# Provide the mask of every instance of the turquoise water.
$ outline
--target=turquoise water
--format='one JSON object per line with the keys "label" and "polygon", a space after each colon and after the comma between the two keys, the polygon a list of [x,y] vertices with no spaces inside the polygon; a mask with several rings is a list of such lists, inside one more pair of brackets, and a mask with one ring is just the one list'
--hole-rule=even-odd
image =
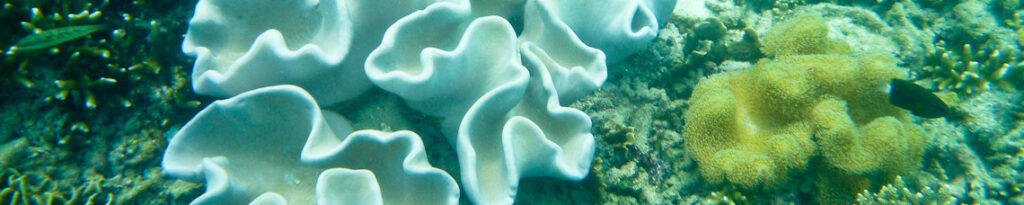
{"label": "turquoise water", "polygon": [[[368,204],[375,196],[387,203],[436,199],[450,203],[602,204],[1024,204],[1024,97],[1019,90],[1024,87],[1024,5],[1014,0],[847,1],[627,0],[606,3],[557,4],[548,1],[460,2],[408,15],[431,6],[400,1],[379,10],[338,12],[327,8],[376,8],[381,5],[344,0],[311,4],[284,2],[249,4],[226,1],[12,1],[2,2],[0,44],[3,48],[0,84],[0,204],[185,204],[195,201],[216,204],[244,204],[270,192],[294,204],[313,203],[317,197],[347,197],[373,186],[320,179],[332,168],[371,171],[379,190],[351,201]],[[889,78],[909,79],[940,98],[953,111],[945,118],[921,118],[887,102]],[[271,52],[245,60],[246,52],[274,43],[254,43],[271,29],[281,32],[282,45],[265,51],[309,52],[302,55]],[[434,84],[374,74],[373,69],[416,75],[429,72],[414,69],[438,62]],[[432,170],[430,177],[395,168],[404,153],[425,154],[419,170]],[[309,138],[313,145],[343,150],[313,157],[298,155]],[[225,74],[224,83],[203,74],[211,70],[222,72],[242,61],[239,73]],[[622,8],[639,8],[627,21],[609,21]],[[232,193],[218,193],[213,179],[230,180]],[[296,84],[295,89],[247,93],[279,84]],[[322,125],[331,135],[309,134],[309,128]],[[321,191],[314,190],[319,184],[346,185]],[[640,37],[615,34],[621,26]],[[470,151],[481,166],[467,166]],[[225,169],[223,177],[212,174],[213,166]],[[389,134],[370,134],[351,130],[379,130]],[[198,47],[212,49],[205,60]],[[581,69],[573,75],[557,66]]]}

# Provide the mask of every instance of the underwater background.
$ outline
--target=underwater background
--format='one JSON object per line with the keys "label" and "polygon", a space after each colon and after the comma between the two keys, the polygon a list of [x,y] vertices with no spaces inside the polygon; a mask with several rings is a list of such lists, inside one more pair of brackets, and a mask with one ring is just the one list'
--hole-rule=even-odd
{"label": "underwater background", "polygon": [[[600,89],[570,105],[590,115],[597,150],[588,176],[578,183],[548,178],[526,178],[520,182],[515,202],[521,204],[1024,204],[1024,97],[1019,90],[1024,88],[1024,6],[1019,0],[679,0],[670,18],[646,48],[608,67],[608,79]],[[190,77],[195,59],[182,53],[181,44],[197,1],[5,0],[0,11],[0,46],[5,47],[0,66],[0,204],[186,204],[205,192],[205,185],[164,176],[160,164],[171,137],[198,112],[218,98],[194,94]],[[830,160],[816,154],[795,168],[743,182],[730,175],[701,169],[700,155],[686,137],[687,112],[700,112],[691,100],[700,81],[718,73],[740,73],[768,66],[792,67],[826,64],[837,59],[880,64],[890,63],[909,72],[900,75],[933,92],[963,117],[932,118],[906,117],[907,122],[920,126],[924,141],[916,142],[921,151],[887,150],[865,153],[866,157],[905,156],[898,167],[850,174],[828,165]],[[373,106],[339,105],[331,107],[346,116],[366,116],[352,119],[354,127],[414,131],[422,136],[430,164],[459,177],[459,164],[437,125],[426,119],[383,125],[374,112],[400,113],[409,118],[425,118],[384,91],[374,88],[359,98],[364,101],[380,101]],[[62,28],[53,45],[29,51],[12,48],[26,37]],[[823,58],[771,61],[786,55],[831,55]],[[459,203],[469,204],[464,193]],[[873,52],[887,57],[872,58]]]}

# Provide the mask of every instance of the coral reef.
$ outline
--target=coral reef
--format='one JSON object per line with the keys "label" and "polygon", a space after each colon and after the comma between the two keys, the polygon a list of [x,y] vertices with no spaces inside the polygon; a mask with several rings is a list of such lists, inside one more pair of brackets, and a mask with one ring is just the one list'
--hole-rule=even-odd
{"label": "coral reef", "polygon": [[941,187],[934,189],[930,187],[925,187],[916,192],[908,188],[901,177],[897,177],[893,183],[885,186],[876,193],[873,193],[866,190],[857,196],[857,200],[858,204],[867,205],[871,204],[882,205],[926,205],[930,204],[934,205],[943,204],[955,204],[956,198],[952,196],[950,192],[947,188]]}
{"label": "coral reef", "polygon": [[[152,46],[148,44],[128,43],[155,40],[159,38],[172,39],[174,35],[168,35],[167,25],[161,24],[159,20],[148,20],[125,13],[120,16],[114,16],[122,6],[107,2],[93,3],[85,2],[65,4],[58,10],[34,7],[28,9],[27,20],[21,22],[21,27],[25,32],[38,34],[47,30],[65,28],[78,25],[100,25],[100,31],[80,40],[75,40],[44,49],[34,50],[18,50],[15,45],[5,51],[5,62],[11,64],[17,71],[8,71],[15,75],[15,80],[27,88],[38,86],[47,92],[53,93],[47,100],[76,109],[92,110],[102,106],[106,109],[127,108],[132,107],[137,95],[144,95],[154,89],[145,79],[167,77],[169,73],[183,68],[163,68],[168,63],[154,54],[165,53],[172,50],[164,46]],[[55,78],[55,80],[39,82],[26,76],[42,76]],[[25,8],[20,5],[9,5],[6,9]],[[81,13],[70,13],[80,9]],[[42,60],[56,58],[61,60]]]}
{"label": "coral reef", "polygon": [[[894,53],[901,67],[907,67],[917,75],[897,71],[897,76],[917,78],[919,84],[931,85],[938,80],[921,74],[922,67],[928,64],[931,53],[935,53],[936,47],[955,48],[969,43],[975,49],[1003,48],[1017,50],[1020,43],[998,45],[1007,37],[1018,39],[1020,35],[987,35],[997,40],[972,43],[950,38],[954,6],[967,1],[893,1],[854,6],[845,1],[772,10],[771,2],[705,1],[716,20],[710,20],[684,15],[673,16],[651,48],[618,65],[610,67],[608,83],[599,91],[575,105],[593,115],[599,151],[594,169],[600,183],[604,202],[612,204],[657,203],[704,203],[727,204],[758,203],[806,203],[810,195],[818,204],[856,204],[858,193],[877,193],[885,185],[897,188],[896,173],[914,195],[929,186],[936,192],[944,188],[955,200],[951,203],[994,204],[1019,203],[1021,196],[1019,167],[1021,123],[1016,116],[1024,109],[1020,95],[1009,93],[995,84],[989,86],[996,89],[968,95],[943,92],[948,103],[971,116],[962,121],[926,120],[910,117],[903,118],[923,126],[924,135],[923,160],[905,164],[904,168],[923,165],[920,169],[891,173],[868,174],[863,176],[849,175],[821,160],[792,176],[798,176],[772,190],[739,188],[734,184],[710,185],[703,181],[677,183],[671,181],[698,177],[698,168],[689,154],[676,152],[687,145],[685,141],[672,148],[654,145],[679,142],[664,137],[662,129],[680,129],[684,124],[674,124],[680,118],[661,114],[694,109],[686,99],[699,78],[717,72],[731,72],[752,69],[734,56],[717,54],[715,50],[723,50],[739,40],[746,30],[763,34],[780,20],[802,15],[821,16],[829,27],[829,37],[840,38],[849,43],[853,51],[882,50],[881,58]],[[676,159],[681,166],[670,166],[670,174],[660,176],[652,170],[665,170],[663,166],[644,166],[640,161],[650,161],[654,165],[661,164],[666,159]],[[1007,25],[1017,30],[1015,20],[1005,11],[998,11],[1006,15]],[[1002,1],[977,1],[992,7]],[[949,47],[938,41],[955,42],[956,47]],[[1008,75],[1004,79],[1012,85],[1016,81]],[[847,29],[845,35],[834,35],[840,29]],[[678,194],[661,192],[681,188]],[[987,53],[972,58],[986,58]],[[678,101],[681,108],[669,102]],[[655,128],[651,135],[646,130]]]}
{"label": "coral reef", "polygon": [[995,48],[989,47],[977,48],[971,44],[954,45],[940,40],[937,44],[935,51],[926,57],[925,65],[917,72],[917,78],[930,82],[936,88],[940,90],[951,90],[970,95],[998,88],[1008,91],[1014,91],[1024,85],[1024,81],[1018,79],[1024,79],[1024,57],[1018,49],[1007,47]]}
{"label": "coral reef", "polygon": [[[663,89],[648,87],[647,82],[638,80],[633,76],[621,81],[623,85],[610,85],[608,91],[598,92],[593,96],[573,105],[585,110],[596,110],[593,114],[596,130],[597,146],[602,150],[607,150],[596,155],[594,171],[595,178],[602,180],[598,190],[606,203],[631,204],[639,204],[680,203],[684,201],[688,188],[693,186],[699,181],[699,177],[693,171],[695,163],[682,149],[674,149],[682,144],[682,137],[673,128],[682,123],[671,113],[678,113],[686,107],[682,100],[671,100]],[[638,103],[637,106],[622,107],[621,103]]]}
{"label": "coral reef", "polygon": [[933,28],[939,33],[941,38],[949,40],[955,39],[960,43],[972,44],[973,43],[981,43],[993,38],[1000,38],[1001,33],[1010,32],[1004,27],[1000,27],[994,14],[987,11],[987,5],[984,1],[970,0],[956,3],[950,10],[948,14],[938,19]]}
{"label": "coral reef", "polygon": [[[0,72],[6,74],[0,80],[1,115],[0,144],[13,147],[0,156],[4,169],[17,170],[28,183],[39,183],[38,179],[48,179],[48,185],[40,189],[49,193],[24,193],[38,198],[41,205],[53,197],[52,204],[93,204],[184,203],[179,197],[194,197],[199,187],[193,184],[175,197],[156,187],[170,186],[174,181],[163,178],[157,165],[160,154],[166,145],[165,132],[188,118],[177,114],[193,114],[202,102],[187,87],[175,85],[188,82],[186,61],[177,46],[185,27],[184,22],[169,19],[183,18],[183,5],[141,1],[116,2],[104,1],[24,1],[16,0],[3,3],[0,20],[7,23],[0,39],[4,46]],[[105,25],[103,29],[88,35],[38,50],[20,50],[6,47],[31,34],[75,25]],[[17,178],[13,172],[7,172],[3,178]]]}
{"label": "coral reef", "polygon": [[[0,192],[0,200],[10,204],[120,204],[139,203],[149,199],[139,199],[153,196],[138,196],[157,185],[164,180],[159,170],[154,168],[148,169],[144,175],[131,178],[126,178],[122,175],[107,178],[91,170],[81,173],[81,178],[56,179],[45,173],[33,172],[22,173],[12,168],[6,168],[0,175],[4,180],[0,184],[4,187]],[[55,173],[63,176],[69,173]]]}
{"label": "coral reef", "polygon": [[[471,20],[490,14],[505,18],[514,32],[519,63],[539,59],[547,69],[560,106],[577,109],[590,116],[595,149],[588,175],[579,182],[527,177],[518,182],[514,201],[526,204],[1024,204],[1024,96],[1020,93],[1024,80],[1021,47],[1024,43],[1024,8],[1018,0],[814,0],[708,0],[678,1],[671,17],[654,19],[641,14],[613,24],[595,19],[575,19],[564,26],[550,26],[551,19],[566,19],[597,10],[574,1],[558,1],[559,10],[541,18],[525,8],[525,1],[472,1],[471,17],[452,28],[421,26],[441,36],[430,38],[427,31],[405,39],[438,39],[448,43],[426,46],[454,52]],[[199,97],[192,91],[193,65],[222,71],[253,48],[260,34],[275,27],[287,44],[276,45],[291,51],[311,51],[310,44],[319,47],[324,56],[343,60],[339,67],[360,67],[394,22],[417,9],[393,2],[347,1],[334,7],[310,5],[266,7],[257,15],[240,13],[242,18],[226,22],[233,26],[255,26],[245,32],[224,32],[221,39],[191,39],[226,44],[214,65],[182,55],[182,38],[198,1],[14,0],[0,3],[0,51],[0,184],[0,202],[7,204],[187,204],[217,186],[165,177],[159,163],[165,149],[184,123],[213,99]],[[950,106],[968,115],[961,119],[926,119],[897,115],[876,119],[880,123],[857,122],[856,102],[834,94],[815,101],[802,115],[806,122],[835,125],[831,135],[821,135],[821,142],[835,146],[851,136],[861,138],[859,152],[824,147],[812,140],[815,150],[801,168],[788,168],[787,181],[762,190],[733,183],[711,183],[703,178],[699,157],[688,152],[684,115],[700,107],[692,96],[697,82],[713,74],[764,71],[764,66],[855,67],[871,58],[893,65],[910,69],[896,72],[898,78],[908,78],[939,93]],[[463,182],[458,147],[446,134],[448,117],[426,113],[413,99],[389,91],[370,87],[365,93],[336,92],[351,99],[323,108],[348,117],[354,129],[410,130],[419,134],[429,163]],[[622,45],[639,53],[622,52],[605,59],[607,74],[602,86],[576,89],[557,79],[571,67],[584,61],[565,61],[562,49],[575,47],[569,38],[544,38],[568,28],[586,45],[607,52],[615,49],[600,34],[610,30],[626,31],[619,35],[642,34],[644,40]],[[103,29],[40,49],[12,49],[22,38],[63,28],[104,24]],[[382,16],[341,22],[336,30],[362,30],[336,39],[349,39],[350,44],[329,44],[330,28],[311,31],[326,20],[313,18],[333,13],[343,17]],[[640,8],[668,1],[616,1],[603,4],[616,11],[601,11],[609,17],[662,12]],[[914,141],[898,132],[862,133],[869,129],[900,130],[883,122],[899,123],[907,133],[922,131],[927,144],[902,147],[879,138]],[[839,55],[792,56],[805,32],[821,45],[807,46],[814,50],[844,47],[831,53]],[[863,151],[887,146],[894,150],[923,148],[924,152],[852,162],[869,157]],[[351,175],[350,182],[370,182],[366,173],[338,171],[327,175],[328,180]],[[326,86],[374,86],[373,82],[356,80]],[[786,24],[807,29],[775,36]],[[632,24],[663,23],[657,30],[626,26]],[[547,105],[543,97],[533,96],[532,105]],[[270,22],[297,22],[284,27],[267,26]],[[819,62],[827,59],[843,59],[839,66]],[[527,29],[529,23],[540,20],[546,26]],[[460,203],[472,202],[468,194],[460,194]],[[518,108],[516,114],[541,108]],[[409,48],[412,55],[429,49]],[[404,1],[427,5],[436,1]],[[449,22],[437,17],[428,23]],[[303,12],[290,12],[289,8],[304,8]],[[861,51],[880,51],[865,56]],[[463,52],[484,55],[493,52]],[[479,73],[485,68],[465,70]],[[632,3],[615,7],[615,2]]]}
{"label": "coral reef", "polygon": [[698,33],[693,29],[700,23],[714,24],[714,21],[682,21],[677,12],[662,29],[659,36],[650,47],[618,63],[609,65],[609,83],[593,94],[571,105],[590,114],[594,124],[596,142],[599,152],[595,153],[594,167],[591,173],[597,184],[587,189],[595,189],[600,203],[611,204],[687,204],[698,201],[691,195],[699,190],[701,182],[694,161],[680,148],[683,144],[682,137],[678,131],[682,123],[677,115],[687,108],[686,102],[678,96],[685,96],[690,88],[678,81],[695,82],[703,75],[714,71],[701,69],[689,70],[686,62],[701,62],[695,58],[686,58],[695,55],[686,49],[686,44],[690,39],[687,34]]}
{"label": "coral reef", "polygon": [[[966,1],[958,3],[941,16],[927,16],[928,20],[935,21],[932,27],[936,30],[935,49],[927,52],[924,66],[914,71],[918,73],[918,78],[931,82],[937,89],[951,90],[970,95],[991,89],[1016,90],[1024,84],[1020,79],[1024,79],[1024,74],[1019,40],[1020,36],[1015,30],[1019,30],[1019,13],[1014,11],[1017,6],[994,1]],[[988,13],[987,7],[1003,8]]]}
{"label": "coral reef", "polygon": [[912,68],[918,68],[922,66],[925,58],[922,53],[934,52],[934,41],[936,34],[927,22],[937,18],[938,14],[930,10],[922,9],[919,5],[909,1],[894,2],[891,8],[885,12],[883,16],[885,20],[893,29],[892,33],[888,36],[898,43],[899,49],[898,55],[903,65]]}
{"label": "coral reef", "polygon": [[[72,197],[72,201],[59,192],[56,182],[51,181],[49,176],[37,174],[23,174],[12,168],[6,168],[0,175],[3,179],[3,188],[0,192],[0,200],[14,204],[52,204],[55,200],[59,203],[70,204],[78,197]],[[90,199],[89,203],[93,203]]]}

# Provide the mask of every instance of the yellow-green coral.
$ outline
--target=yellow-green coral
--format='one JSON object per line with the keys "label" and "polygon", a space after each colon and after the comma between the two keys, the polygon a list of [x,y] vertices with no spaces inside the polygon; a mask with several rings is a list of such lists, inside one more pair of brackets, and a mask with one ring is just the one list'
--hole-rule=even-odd
{"label": "yellow-green coral", "polygon": [[775,185],[786,180],[787,172],[805,168],[811,156],[820,154],[832,165],[851,174],[856,174],[884,170],[897,171],[916,166],[921,156],[925,141],[920,127],[910,122],[907,113],[887,103],[887,94],[883,91],[889,79],[897,78],[902,71],[894,65],[894,58],[879,54],[867,54],[857,57],[842,55],[814,55],[786,56],[759,62],[749,70],[716,74],[698,83],[691,98],[691,107],[685,116],[684,136],[687,142],[687,149],[696,160],[704,177],[711,182],[728,181],[744,187],[754,187],[762,184]]}
{"label": "yellow-green coral", "polygon": [[783,22],[780,24],[772,27],[764,39],[762,48],[765,54],[772,56],[782,56],[812,54],[845,53],[849,51],[849,46],[843,42],[827,38],[829,29],[822,18],[813,16],[802,16]]}
{"label": "yellow-green coral", "polygon": [[[919,126],[903,122],[892,116],[881,117],[859,127],[849,118],[848,109],[846,102],[835,98],[828,98],[815,106],[812,116],[814,123],[818,126],[818,130],[815,134],[817,143],[826,162],[848,173],[855,174],[860,174],[882,169],[900,171],[914,168],[915,164],[901,163],[908,161],[919,161],[925,143],[923,131]],[[879,153],[899,153],[879,158]]]}
{"label": "yellow-green coral", "polygon": [[812,156],[821,156],[825,164],[850,176],[880,171],[899,173],[918,166],[925,143],[923,128],[909,121],[909,113],[887,103],[888,95],[885,89],[890,79],[905,76],[905,70],[895,66],[896,59],[884,53],[867,53],[856,56],[843,55],[848,49],[844,43],[827,38],[828,28],[819,17],[802,17],[777,25],[766,38],[764,49],[776,58],[771,60],[763,60],[747,70],[716,74],[697,83],[690,100],[691,107],[685,115],[684,136],[687,142],[686,149],[697,162],[703,176],[712,183],[726,181],[748,188],[764,185],[773,186],[785,181],[789,172],[807,168]]}

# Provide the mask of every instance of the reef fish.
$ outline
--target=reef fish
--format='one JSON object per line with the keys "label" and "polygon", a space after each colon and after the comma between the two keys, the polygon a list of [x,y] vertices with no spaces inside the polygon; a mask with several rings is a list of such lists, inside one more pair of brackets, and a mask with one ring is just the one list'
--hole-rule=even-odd
{"label": "reef fish", "polygon": [[889,99],[889,103],[895,106],[911,111],[913,115],[928,118],[950,117],[952,112],[948,106],[938,97],[926,89],[910,81],[901,79],[892,79],[890,83]]}
{"label": "reef fish", "polygon": [[86,25],[82,26],[73,26],[51,29],[25,37],[18,41],[13,47],[14,50],[31,50],[47,48],[88,35],[94,32],[101,30],[106,26],[103,25]]}

